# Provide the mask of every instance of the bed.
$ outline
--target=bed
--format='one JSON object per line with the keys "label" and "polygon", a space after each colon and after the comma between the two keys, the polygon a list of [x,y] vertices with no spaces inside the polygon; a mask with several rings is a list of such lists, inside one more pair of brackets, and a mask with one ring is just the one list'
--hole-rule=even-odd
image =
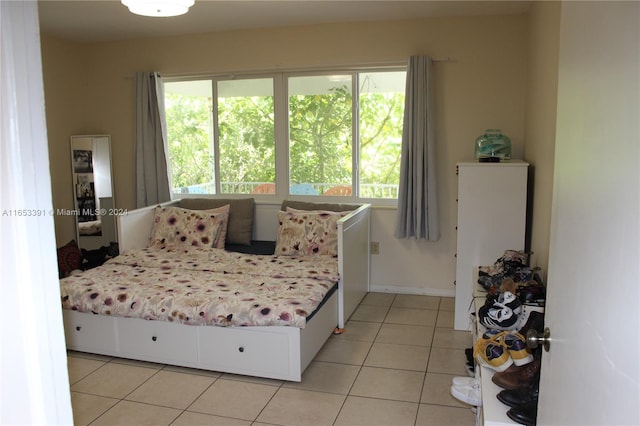
{"label": "bed", "polygon": [[[316,250],[325,250],[322,245],[312,253],[286,253],[288,246],[282,236],[284,218],[307,217],[305,211],[321,214],[334,206],[315,203],[297,203],[285,201],[282,205],[256,204],[253,200],[243,208],[234,208],[233,199],[228,220],[227,240],[222,250],[218,248],[177,246],[153,239],[159,206],[143,208],[118,217],[118,230],[121,255],[102,266],[60,281],[67,348],[72,350],[230,373],[300,382],[304,370],[332,333],[344,329],[344,324],[369,289],[369,205],[342,205],[335,222],[337,226],[335,257]],[[211,206],[219,206],[227,200],[179,200],[163,204],[161,208],[183,207],[190,211],[210,211]],[[203,298],[211,290],[195,282],[205,273],[209,281],[227,290],[223,297],[213,296],[224,301],[222,307]],[[232,282],[261,289],[260,300],[249,298],[253,307],[245,308],[238,302],[246,297],[243,287],[230,287]],[[254,241],[255,236],[277,241],[274,255],[264,253],[264,245]],[[135,294],[140,286],[133,286],[133,282],[145,282],[157,295]],[[145,316],[136,317],[132,311],[137,309],[148,304]],[[309,295],[295,294],[300,287],[314,288]],[[253,217],[249,233],[244,215]],[[237,234],[238,222],[243,222],[244,235]],[[275,264],[282,264],[287,272],[277,269]],[[93,299],[99,299],[100,303],[92,305]],[[164,296],[172,292],[172,300]]]}
{"label": "bed", "polygon": [[102,234],[102,220],[94,220],[92,221],[86,221],[84,222],[78,221],[78,225],[79,235],[87,236],[100,235]]}

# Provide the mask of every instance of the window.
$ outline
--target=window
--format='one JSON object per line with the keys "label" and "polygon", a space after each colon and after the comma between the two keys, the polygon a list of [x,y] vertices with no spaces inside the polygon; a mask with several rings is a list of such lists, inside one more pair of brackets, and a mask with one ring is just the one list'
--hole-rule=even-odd
{"label": "window", "polygon": [[269,187],[275,183],[275,153],[273,78],[256,79],[217,81],[217,123],[219,147],[220,192],[228,194],[238,193],[243,194],[251,193],[256,187]]}
{"label": "window", "polygon": [[404,107],[406,71],[361,73],[359,85],[359,157],[360,161],[359,186],[361,198],[390,198],[397,199],[400,176],[400,163]]}
{"label": "window", "polygon": [[213,126],[211,114],[212,108],[212,81],[204,81],[170,82],[164,84],[165,94],[165,112],[167,124],[168,154],[171,171],[170,176],[173,192],[215,193],[214,177],[215,173],[214,166],[215,162],[213,140]]}
{"label": "window", "polygon": [[226,193],[249,193],[262,184],[274,184],[275,180],[274,96],[272,78],[216,81],[216,98],[215,109],[213,101],[213,84],[212,80],[171,82],[165,83],[165,103],[172,187],[174,193],[199,193],[203,194]]}
{"label": "window", "polygon": [[329,75],[327,76],[314,76],[292,77],[288,78],[289,132],[289,184],[291,194],[319,195],[336,186],[352,186],[352,75]]}
{"label": "window", "polygon": [[276,194],[321,196],[360,199],[396,200],[398,191],[405,81],[406,71],[397,69],[320,73],[288,74],[284,73],[257,77],[214,78],[203,80],[165,81],[165,103],[172,185],[174,193],[229,194]]}

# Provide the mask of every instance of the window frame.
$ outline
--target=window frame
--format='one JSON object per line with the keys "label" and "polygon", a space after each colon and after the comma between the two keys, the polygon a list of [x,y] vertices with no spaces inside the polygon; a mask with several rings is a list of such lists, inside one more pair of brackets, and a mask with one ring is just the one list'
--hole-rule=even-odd
{"label": "window frame", "polygon": [[[168,76],[163,79],[165,83],[205,80],[211,81],[212,91],[212,128],[215,165],[214,176],[216,193],[207,195],[231,197],[242,197],[251,196],[264,201],[272,201],[284,198],[321,202],[338,202],[347,203],[364,202],[379,206],[397,206],[397,198],[368,198],[360,197],[360,144],[359,135],[360,119],[359,115],[360,101],[360,73],[407,71],[405,62],[380,66],[333,67],[324,69],[312,69],[253,72],[239,72],[231,74],[216,74],[192,76],[184,75],[177,77]],[[352,105],[351,142],[352,152],[351,156],[352,168],[351,178],[353,190],[351,196],[301,195],[290,193],[289,134],[289,93],[288,82],[290,77],[338,75],[350,75],[351,79]],[[250,79],[271,79],[273,83],[274,109],[275,180],[276,194],[229,194],[221,192],[220,171],[220,146],[218,120],[218,81],[249,80]],[[171,192],[172,199],[183,197],[189,194],[182,194]]]}
{"label": "window frame", "polygon": [[274,163],[274,169],[276,176],[274,184],[276,185],[276,196],[278,188],[278,142],[277,127],[278,123],[277,116],[278,109],[277,104],[277,100],[278,96],[276,87],[277,73],[269,74],[248,74],[220,76],[211,79],[213,92],[212,114],[213,120],[213,131],[215,151],[216,175],[216,195],[232,196],[235,195],[245,196],[250,195],[266,196],[271,194],[246,194],[224,193],[221,190],[220,169],[220,138],[218,122],[218,82],[223,81],[254,80],[263,79],[271,79],[274,101],[274,154],[275,158]]}
{"label": "window frame", "polygon": [[[289,109],[289,87],[288,82],[290,77],[306,77],[338,75],[349,75],[351,79],[351,92],[352,96],[351,109],[352,113],[351,134],[351,158],[352,168],[351,179],[352,195],[348,196],[306,195],[300,195],[292,194],[287,191],[288,197],[316,200],[338,201],[349,202],[364,201],[358,198],[359,189],[359,185],[357,169],[359,168],[359,151],[357,135],[357,130],[359,119],[358,112],[357,87],[358,71],[350,71],[331,70],[315,71],[311,70],[303,72],[291,72],[283,73],[284,96],[286,103],[284,122],[286,127],[287,134],[286,139],[286,177],[285,188],[289,188],[290,184],[290,166],[289,162],[290,156],[290,141],[289,134],[290,124],[288,119]],[[277,168],[275,173],[278,174]]]}

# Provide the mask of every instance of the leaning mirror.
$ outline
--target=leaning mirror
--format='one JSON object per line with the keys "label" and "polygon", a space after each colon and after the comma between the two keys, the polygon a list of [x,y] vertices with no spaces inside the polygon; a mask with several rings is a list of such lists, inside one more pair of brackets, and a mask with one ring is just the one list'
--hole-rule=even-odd
{"label": "leaning mirror", "polygon": [[110,135],[80,135],[71,137],[71,149],[73,192],[76,215],[76,229],[78,245],[81,249],[92,250],[117,243],[115,217],[112,213],[114,209],[114,196],[112,178],[110,139]]}

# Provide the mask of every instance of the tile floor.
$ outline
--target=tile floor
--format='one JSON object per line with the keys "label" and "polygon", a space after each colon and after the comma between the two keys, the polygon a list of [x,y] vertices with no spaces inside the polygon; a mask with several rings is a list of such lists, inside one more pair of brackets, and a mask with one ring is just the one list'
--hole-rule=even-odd
{"label": "tile floor", "polygon": [[453,330],[453,298],[375,293],[369,293],[346,325],[346,334],[331,336],[304,373],[302,383],[262,379],[161,365],[72,352],[68,353],[68,361],[71,395],[75,425],[121,425],[125,426],[160,425],[324,425],[347,426],[457,425],[470,426],[475,424],[475,417],[469,406],[453,398],[449,391],[452,376],[465,376],[465,348],[472,345],[470,333]]}

